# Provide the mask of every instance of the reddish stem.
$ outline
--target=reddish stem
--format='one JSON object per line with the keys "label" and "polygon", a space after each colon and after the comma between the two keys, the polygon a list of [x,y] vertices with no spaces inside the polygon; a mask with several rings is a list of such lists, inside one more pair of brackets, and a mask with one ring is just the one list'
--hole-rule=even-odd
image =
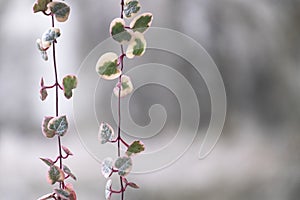
{"label": "reddish stem", "polygon": [[63,87],[58,83],[54,83],[53,85],[49,86],[43,86],[42,89],[51,89],[57,86],[62,90],[63,90]]}
{"label": "reddish stem", "polygon": [[[57,66],[56,61],[56,57],[55,42],[53,42],[53,63],[55,79],[55,103],[56,117],[58,117],[59,113],[59,98],[58,89],[62,87],[59,86],[58,77]],[[59,135],[58,138],[58,148],[59,154],[58,159],[59,157],[59,166],[61,170],[63,167],[63,161],[61,141],[61,137]],[[52,14],[51,17],[52,27],[55,27],[54,17]],[[64,182],[61,182],[59,185],[60,189],[63,189],[64,187]],[[58,196],[58,200],[61,200],[60,196],[59,198]]]}
{"label": "reddish stem", "polygon": [[[121,142],[124,144],[126,144],[121,137],[121,101],[121,87],[119,87],[118,96],[118,135],[117,140],[118,138],[118,156],[120,157],[121,152],[120,143]],[[125,54],[124,49],[122,44],[121,47],[121,54],[120,59],[121,71],[123,70],[124,64],[124,58]],[[121,189],[120,191],[121,195],[121,200],[124,200],[124,192],[126,189],[127,188],[123,186],[123,181],[121,176],[119,177],[120,181],[120,185]],[[119,16],[123,19],[124,4],[124,0],[121,0],[121,16]],[[122,73],[119,77],[119,83],[121,86],[122,75]]]}

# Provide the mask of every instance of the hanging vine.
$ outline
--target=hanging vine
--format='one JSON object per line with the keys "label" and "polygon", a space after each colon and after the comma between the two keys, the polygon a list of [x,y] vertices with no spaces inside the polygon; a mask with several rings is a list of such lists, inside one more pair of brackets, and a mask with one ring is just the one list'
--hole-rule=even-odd
{"label": "hanging vine", "polygon": [[[146,48],[146,41],[144,37],[144,34],[151,25],[153,18],[152,13],[145,13],[137,15],[141,8],[140,2],[137,0],[121,0],[121,13],[119,18],[116,18],[111,22],[109,31],[113,39],[120,44],[120,53],[110,52],[103,54],[99,59],[96,65],[96,71],[100,77],[106,80],[113,80],[117,79],[117,83],[113,90],[114,95],[118,98],[117,109],[118,114],[117,133],[115,137],[114,130],[109,124],[104,122],[100,124],[98,138],[101,144],[110,143],[117,143],[117,157],[115,160],[111,158],[107,158],[103,160],[101,168],[102,173],[105,178],[111,177],[115,172],[119,177],[120,186],[118,190],[113,189],[112,184],[112,180],[108,179],[105,189],[105,198],[109,200],[113,194],[120,194],[120,199],[123,200],[125,191],[129,187],[137,189],[139,186],[132,182],[128,181],[126,177],[130,172],[133,164],[132,160],[132,156],[145,150],[144,144],[140,141],[133,141],[131,144],[124,140],[122,136],[121,119],[121,99],[129,94],[133,91],[133,85],[130,77],[124,74],[124,69],[125,65],[124,62],[125,58],[131,59],[135,57],[144,55]],[[121,155],[121,145],[124,145],[127,149],[124,155]],[[131,20],[129,26],[127,26],[125,20]],[[126,45],[127,47],[126,51],[124,50]]]}
{"label": "hanging vine", "polygon": [[40,12],[49,17],[51,26],[42,35],[41,39],[37,39],[37,45],[42,57],[45,61],[48,61],[48,52],[52,48],[52,57],[54,76],[54,83],[50,85],[45,85],[43,77],[41,78],[40,87],[41,85],[40,94],[41,101],[45,101],[48,95],[48,90],[53,89],[55,90],[55,116],[45,116],[42,123],[42,132],[46,138],[57,138],[58,150],[58,155],[55,159],[45,158],[39,158],[49,167],[48,174],[48,181],[51,185],[58,184],[58,186],[52,190],[54,191],[39,198],[39,200],[53,199],[58,200],[76,200],[76,194],[71,183],[65,183],[68,178],[76,179],[75,175],[71,171],[69,167],[63,164],[63,161],[74,154],[66,147],[62,145],[62,138],[66,133],[68,129],[68,123],[66,115],[59,115],[59,90],[63,91],[64,95],[69,100],[73,94],[73,89],[75,89],[77,85],[77,78],[73,75],[68,75],[64,77],[61,85],[58,80],[58,68],[56,60],[56,48],[57,40],[61,35],[60,28],[55,27],[55,21],[64,22],[68,20],[70,8],[65,2],[48,0],[37,0],[33,7],[33,12],[36,13]]}

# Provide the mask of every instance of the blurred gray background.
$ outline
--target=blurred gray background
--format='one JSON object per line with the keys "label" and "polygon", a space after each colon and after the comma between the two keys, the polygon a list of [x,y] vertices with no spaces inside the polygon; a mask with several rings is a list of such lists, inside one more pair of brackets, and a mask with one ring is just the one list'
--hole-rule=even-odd
{"label": "blurred gray background", "polygon": [[[228,102],[226,123],[220,141],[210,156],[203,160],[197,158],[201,137],[197,137],[192,147],[177,162],[165,169],[154,173],[129,176],[142,187],[138,190],[128,189],[125,199],[140,200],[156,199],[163,200],[187,199],[224,200],[294,200],[299,199],[300,192],[300,136],[299,132],[300,106],[300,67],[300,38],[300,2],[296,0],[255,0],[251,1],[235,0],[141,0],[143,10],[152,12],[154,16],[153,26],[169,28],[182,32],[199,42],[208,52],[214,60],[223,76]],[[50,19],[40,14],[32,14],[33,1],[1,0],[0,5],[0,61],[0,96],[1,100],[0,113],[0,187],[1,199],[35,199],[51,190],[51,186],[45,180],[47,168],[38,158],[43,157],[56,157],[56,140],[45,139],[41,134],[40,127],[43,116],[54,114],[53,92],[44,103],[39,100],[39,81],[42,76],[49,85],[53,80],[53,75],[51,62],[44,62],[37,51],[35,42],[50,24]],[[69,1],[71,13],[68,23],[58,24],[62,31],[58,51],[59,76],[76,72],[83,60],[95,46],[108,37],[108,28],[111,20],[119,15],[119,0],[107,0],[97,1]],[[103,199],[105,181],[100,172],[100,166],[88,153],[82,145],[75,129],[75,125],[71,119],[70,131],[62,142],[74,152],[75,156],[65,161],[79,178],[74,184],[79,199]],[[139,125],[147,124],[147,108],[154,103],[172,102],[166,106],[168,117],[166,132],[177,128],[179,116],[174,98],[165,88],[149,87],[147,91],[138,91],[132,102],[133,117]],[[210,115],[210,102],[205,84],[188,72],[184,75],[190,77],[192,83],[199,86],[196,90],[204,114],[199,128],[206,129]],[[185,63],[179,60],[165,61],[169,58],[155,52],[150,51],[137,62],[172,62],[180,72]],[[68,114],[72,120],[72,102],[61,99],[59,112]],[[154,98],[148,98],[149,92],[164,94]],[[89,124],[88,120],[83,117],[79,119],[82,124]]]}

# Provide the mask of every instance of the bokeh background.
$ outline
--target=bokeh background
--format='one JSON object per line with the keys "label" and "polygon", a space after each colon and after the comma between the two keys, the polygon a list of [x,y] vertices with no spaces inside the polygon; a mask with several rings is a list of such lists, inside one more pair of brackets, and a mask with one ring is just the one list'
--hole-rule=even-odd
{"label": "bokeh background", "polygon": [[[143,11],[151,11],[155,18],[153,26],[169,28],[179,31],[193,38],[205,48],[217,65],[223,78],[226,89],[228,104],[226,121],[221,139],[210,156],[203,160],[198,160],[197,154],[202,137],[197,137],[193,145],[177,162],[165,169],[150,174],[131,175],[130,179],[135,181],[141,186],[140,190],[127,190],[126,199],[139,200],[157,199],[162,200],[176,199],[207,200],[258,200],[294,200],[299,199],[300,192],[300,136],[299,132],[300,106],[300,71],[299,67],[300,61],[300,2],[296,0],[255,0],[251,1],[235,0],[141,0]],[[1,100],[0,113],[0,187],[1,199],[35,199],[51,190],[51,186],[45,181],[47,168],[38,158],[56,155],[56,141],[45,139],[40,132],[40,124],[44,115],[53,115],[54,111],[53,93],[49,92],[49,97],[44,103],[39,100],[39,80],[43,76],[47,84],[53,81],[52,63],[42,61],[36,48],[35,41],[50,24],[50,19],[40,14],[32,14],[32,6],[35,1],[27,0],[20,1],[14,0],[6,1],[0,0],[0,96]],[[108,28],[111,20],[119,15],[119,2],[115,0],[99,0],[69,1],[72,10],[68,23],[58,25],[62,30],[58,51],[58,64],[60,68],[60,77],[68,73],[76,73],[83,60],[95,46],[108,37]],[[100,172],[100,165],[83,147],[76,131],[74,122],[70,119],[71,128],[64,142],[76,155],[66,161],[79,178],[74,185],[79,199],[104,199],[103,192],[105,181]],[[132,109],[134,119],[141,125],[148,123],[147,112],[142,109],[160,100],[162,105],[167,101],[168,120],[169,124],[164,134],[177,127],[178,115],[176,102],[165,88],[150,88],[146,92],[140,91],[132,101],[132,105],[140,109]],[[200,121],[200,128],[206,128],[210,114],[209,97],[203,82],[196,91],[202,105],[204,122]],[[61,99],[59,112],[68,114],[72,120],[72,102]],[[151,51],[145,55],[145,61],[168,59],[159,54]],[[160,93],[159,98],[148,98],[149,92]],[[82,117],[79,122],[86,125],[88,130],[89,119]],[[191,72],[191,83],[196,83]],[[180,71],[180,63],[176,68]]]}

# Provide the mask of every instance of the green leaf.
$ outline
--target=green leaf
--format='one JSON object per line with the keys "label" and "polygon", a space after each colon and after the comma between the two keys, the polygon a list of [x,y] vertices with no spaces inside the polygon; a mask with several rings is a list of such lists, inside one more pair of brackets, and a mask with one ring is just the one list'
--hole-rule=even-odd
{"label": "green leaf", "polygon": [[130,157],[124,156],[125,157],[120,157],[116,160],[114,166],[115,164],[115,166],[118,170],[118,174],[121,176],[126,176],[131,171],[132,165],[132,161]]}
{"label": "green leaf", "polygon": [[126,57],[130,58],[128,59],[134,58],[134,56],[141,56],[145,54],[147,44],[145,39],[142,33],[136,32],[133,37],[128,46],[126,52]]}
{"label": "green leaf", "polygon": [[102,78],[108,80],[112,80],[117,78],[121,75],[121,71],[122,70],[118,69],[118,55],[112,52],[109,52],[102,55],[97,62],[96,67],[96,71],[100,76]]}
{"label": "green leaf", "polygon": [[107,158],[105,158],[102,162],[101,168],[101,172],[105,178],[106,178],[110,177],[113,171],[113,159],[109,157]]}
{"label": "green leaf", "polygon": [[131,38],[131,34],[127,31],[125,29],[125,24],[124,20],[120,18],[117,18],[113,20],[110,25],[110,32],[114,40],[118,41],[116,42],[124,43],[129,42]]}
{"label": "green leaf", "polygon": [[61,32],[60,34],[60,30],[61,29],[52,27],[50,28],[46,31],[45,31],[42,36],[42,41],[43,47],[47,44],[46,48],[47,47],[50,47],[50,44],[55,41],[59,36],[60,38]]}
{"label": "green leaf", "polygon": [[104,122],[100,124],[98,135],[98,138],[102,145],[103,144],[104,144],[112,140],[112,139],[114,135],[114,131],[112,127],[107,123]]}
{"label": "green leaf", "polygon": [[34,13],[39,12],[45,12],[47,9],[47,5],[50,1],[51,3],[51,0],[36,0],[38,1],[34,4],[33,9],[33,11]]}
{"label": "green leaf", "polygon": [[131,30],[132,28],[135,33],[137,31],[142,33],[144,32],[150,27],[152,23],[153,17],[151,13],[143,13],[143,14],[136,16],[130,24]]}
{"label": "green leaf", "polygon": [[62,147],[63,151],[68,155],[72,156],[73,154],[67,147],[63,146]]}
{"label": "green leaf", "polygon": [[53,164],[54,166],[54,161],[50,160],[52,159],[46,158],[40,158],[44,163],[51,167]]}
{"label": "green leaf", "polygon": [[71,200],[69,199],[70,195],[70,192],[66,191],[68,190],[58,189],[54,189],[54,191],[60,199],[65,200]]}
{"label": "green leaf", "polygon": [[60,22],[65,22],[67,20],[70,13],[70,7],[64,3],[62,2],[51,2],[47,5],[52,14],[54,14],[57,21]]}
{"label": "green leaf", "polygon": [[59,182],[65,181],[64,180],[65,177],[63,171],[58,167],[54,165],[52,165],[49,170],[48,173],[48,182],[53,185],[54,183]]}
{"label": "green leaf", "polygon": [[63,78],[63,84],[64,94],[67,99],[70,99],[72,96],[73,95],[72,90],[76,88],[77,86],[77,77],[73,75],[69,75]]}
{"label": "green leaf", "polygon": [[145,150],[145,147],[143,143],[139,141],[134,141],[128,148],[126,152],[127,155],[130,156],[134,154],[140,153],[141,152]]}
{"label": "green leaf", "polygon": [[109,179],[106,184],[105,189],[105,198],[106,200],[110,200],[111,198],[112,193],[111,190],[112,185],[112,181],[113,180]]}
{"label": "green leaf", "polygon": [[124,14],[126,18],[130,18],[136,15],[141,8],[140,4],[138,0],[127,0],[126,2],[125,0],[124,13]]}
{"label": "green leaf", "polygon": [[67,132],[68,126],[68,124],[66,116],[58,116],[60,117],[55,117],[50,120],[48,125],[48,129],[55,131],[55,135],[56,134],[60,136],[62,136]]}
{"label": "green leaf", "polygon": [[118,82],[116,85],[113,90],[115,96],[118,97],[119,95],[119,86],[121,86],[121,88],[120,97],[123,97],[129,94],[133,91],[133,87],[130,77],[126,76],[127,75],[122,75],[121,80],[121,85]]}
{"label": "green leaf", "polygon": [[38,200],[44,200],[53,199],[54,198],[54,194],[56,193],[51,193],[47,194],[42,196],[43,197],[38,198]]}
{"label": "green leaf", "polygon": [[48,128],[48,125],[51,119],[53,119],[53,117],[45,116],[47,117],[44,117],[42,124],[42,133],[43,133],[45,137],[49,138],[53,138],[55,135],[55,131],[52,130]]}
{"label": "green leaf", "polygon": [[65,165],[63,167],[63,171],[68,175],[75,180],[77,180],[76,176],[72,173],[70,169]]}

